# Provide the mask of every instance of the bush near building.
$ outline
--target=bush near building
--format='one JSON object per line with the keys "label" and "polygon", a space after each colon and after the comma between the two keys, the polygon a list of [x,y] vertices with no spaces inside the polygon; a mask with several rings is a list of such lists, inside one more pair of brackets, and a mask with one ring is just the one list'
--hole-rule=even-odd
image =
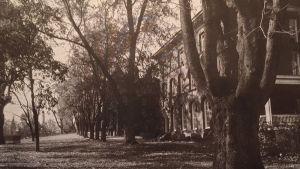
{"label": "bush near building", "polygon": [[276,124],[270,125],[266,123],[265,123],[260,126],[260,130],[259,135],[261,145],[262,155],[269,156],[280,155],[284,155],[290,153],[299,153],[300,151],[300,124],[290,124],[286,123]]}

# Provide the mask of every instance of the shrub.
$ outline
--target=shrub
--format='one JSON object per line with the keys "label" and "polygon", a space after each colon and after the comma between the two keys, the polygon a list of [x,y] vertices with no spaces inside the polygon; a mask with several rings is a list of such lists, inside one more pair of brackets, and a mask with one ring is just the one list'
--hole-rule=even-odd
{"label": "shrub", "polygon": [[273,126],[266,124],[262,124],[260,127],[259,136],[261,146],[262,154],[262,155],[271,156],[275,155],[291,153],[300,152],[300,125],[298,124],[292,124],[294,125],[289,124],[271,125]]}

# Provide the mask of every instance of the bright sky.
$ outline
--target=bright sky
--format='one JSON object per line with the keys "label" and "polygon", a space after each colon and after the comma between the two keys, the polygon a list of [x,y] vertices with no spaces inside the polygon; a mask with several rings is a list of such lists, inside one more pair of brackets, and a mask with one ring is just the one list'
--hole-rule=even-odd
{"label": "bright sky", "polygon": [[58,45],[53,45],[54,54],[54,58],[57,60],[62,62],[63,63],[67,64],[68,62],[69,55],[70,49],[70,47],[68,43],[60,41]]}

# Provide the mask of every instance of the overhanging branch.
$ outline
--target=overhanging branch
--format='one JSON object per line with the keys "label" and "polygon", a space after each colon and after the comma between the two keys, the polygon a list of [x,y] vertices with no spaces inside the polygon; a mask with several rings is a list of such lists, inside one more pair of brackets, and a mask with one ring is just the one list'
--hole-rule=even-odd
{"label": "overhanging branch", "polygon": [[46,31],[38,30],[39,32],[51,38],[53,38],[65,41],[78,45],[82,47],[84,47],[84,45],[78,42],[65,37],[63,37],[50,33],[44,32]]}
{"label": "overhanging branch", "polygon": [[217,45],[219,37],[220,37],[221,29],[220,23],[221,15],[220,1],[218,0],[203,0],[203,9],[204,31],[204,49],[202,59],[201,57],[203,71],[206,78],[207,84],[208,87],[214,96],[218,96],[222,94],[222,89],[220,89],[219,84],[221,82],[217,67]]}
{"label": "overhanging branch", "polygon": [[263,92],[263,102],[267,101],[268,97],[270,94],[272,89],[275,84],[276,76],[279,63],[280,52],[278,51],[283,47],[280,47],[280,42],[282,39],[282,34],[278,33],[279,25],[280,20],[281,6],[286,6],[286,4],[284,4],[280,3],[280,0],[273,0],[273,9],[271,14],[267,36],[266,49],[266,54],[264,68],[261,81],[260,83],[260,87]]}
{"label": "overhanging branch", "polygon": [[192,21],[191,16],[191,10],[190,6],[189,1],[185,0],[179,0],[180,6],[180,19],[183,36],[183,41],[185,53],[191,72],[191,73],[193,77],[196,82],[198,91],[201,94],[206,94],[207,92],[207,85],[205,79],[204,73],[203,73],[200,61],[200,58],[197,50],[195,37],[194,34],[194,30]]}

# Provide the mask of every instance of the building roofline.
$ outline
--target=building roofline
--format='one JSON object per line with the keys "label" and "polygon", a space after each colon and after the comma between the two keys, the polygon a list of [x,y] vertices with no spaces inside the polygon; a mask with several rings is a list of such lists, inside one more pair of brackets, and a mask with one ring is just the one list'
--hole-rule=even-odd
{"label": "building roofline", "polygon": [[[183,39],[182,38],[182,31],[181,29],[175,33],[170,40],[169,40],[159,49],[157,51],[152,57],[152,59],[156,59],[155,60],[159,58],[164,52],[168,51],[172,48],[178,44],[179,40]],[[202,11],[202,10],[198,12],[192,19],[192,20],[194,24],[194,26],[198,27],[199,25],[199,21],[201,21]]]}

